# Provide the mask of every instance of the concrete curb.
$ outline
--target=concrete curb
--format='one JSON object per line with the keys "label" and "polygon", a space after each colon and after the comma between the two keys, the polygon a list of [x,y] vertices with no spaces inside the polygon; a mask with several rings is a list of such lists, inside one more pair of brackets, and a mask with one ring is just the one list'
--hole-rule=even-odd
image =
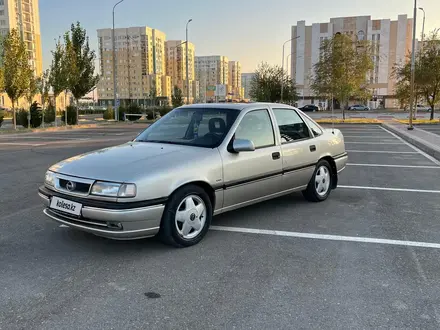
{"label": "concrete curb", "polygon": [[410,143],[426,153],[427,154],[433,157],[438,160],[440,160],[440,145],[438,146],[433,144],[418,137],[412,136],[409,133],[403,132],[397,129],[391,125],[383,122],[382,126],[395,134],[400,137],[404,140]]}

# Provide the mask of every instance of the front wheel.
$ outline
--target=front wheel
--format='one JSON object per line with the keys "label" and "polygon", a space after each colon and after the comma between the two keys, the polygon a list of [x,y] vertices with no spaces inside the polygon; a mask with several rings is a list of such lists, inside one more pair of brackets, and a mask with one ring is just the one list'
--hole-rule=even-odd
{"label": "front wheel", "polygon": [[188,247],[196,244],[200,242],[206,234],[209,228],[213,214],[211,201],[205,190],[198,186],[194,185],[188,185],[177,190],[171,197],[166,206],[162,219],[159,237],[164,243],[178,247]]}
{"label": "front wheel", "polygon": [[307,187],[307,189],[302,192],[306,200],[313,202],[320,202],[326,200],[330,194],[332,185],[332,176],[331,167],[327,160],[320,160],[317,165],[313,175]]}

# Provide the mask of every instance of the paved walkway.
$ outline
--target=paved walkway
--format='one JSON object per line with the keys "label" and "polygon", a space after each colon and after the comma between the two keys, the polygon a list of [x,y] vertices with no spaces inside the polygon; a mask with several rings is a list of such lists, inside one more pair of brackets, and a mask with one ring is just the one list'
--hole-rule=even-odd
{"label": "paved walkway", "polygon": [[440,135],[430,132],[414,126],[414,130],[407,130],[408,125],[401,124],[396,122],[389,122],[382,125],[382,126],[405,140],[406,141],[416,146],[431,156],[440,161]]}

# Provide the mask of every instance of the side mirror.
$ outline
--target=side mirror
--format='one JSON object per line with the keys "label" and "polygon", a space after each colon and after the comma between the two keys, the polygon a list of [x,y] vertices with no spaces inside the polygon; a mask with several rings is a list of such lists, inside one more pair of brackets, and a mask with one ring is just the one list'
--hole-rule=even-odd
{"label": "side mirror", "polygon": [[232,148],[234,152],[238,153],[241,152],[246,152],[255,151],[255,146],[253,142],[249,140],[245,139],[235,139],[233,142]]}

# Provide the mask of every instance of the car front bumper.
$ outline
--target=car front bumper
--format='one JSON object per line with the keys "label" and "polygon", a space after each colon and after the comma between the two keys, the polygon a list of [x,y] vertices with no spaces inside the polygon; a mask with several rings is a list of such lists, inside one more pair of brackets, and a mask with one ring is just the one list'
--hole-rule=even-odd
{"label": "car front bumper", "polygon": [[41,198],[45,207],[44,212],[45,215],[59,223],[70,227],[104,237],[124,240],[137,239],[154,236],[158,233],[163,212],[165,208],[165,201],[155,205],[142,206],[144,207],[116,208],[96,207],[85,204],[82,207],[80,216],[72,215],[50,208],[51,198],[55,196],[71,201],[73,197],[68,195],[59,195],[61,194],[41,186],[38,193]]}
{"label": "car front bumper", "polygon": [[346,165],[348,161],[348,154],[346,153],[339,155],[335,157],[334,158],[335,163],[336,165],[337,173],[339,173],[343,171],[346,167]]}

